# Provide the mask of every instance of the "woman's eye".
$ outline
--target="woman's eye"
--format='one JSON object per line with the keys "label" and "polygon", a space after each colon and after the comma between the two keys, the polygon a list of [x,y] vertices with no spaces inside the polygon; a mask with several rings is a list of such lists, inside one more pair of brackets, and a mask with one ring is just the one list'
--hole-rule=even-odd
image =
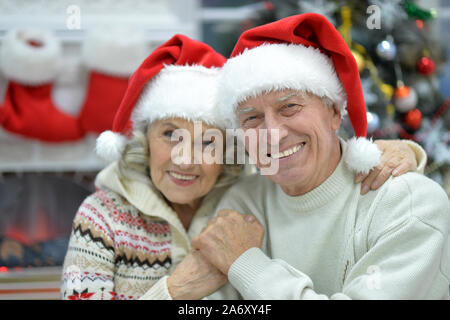
{"label": "woman's eye", "polygon": [[258,125],[259,121],[258,122],[259,118],[258,116],[250,116],[246,118],[245,119],[242,123],[242,126],[248,128],[254,127]]}
{"label": "woman's eye", "polygon": [[183,141],[183,137],[181,134],[178,138],[178,140],[176,139],[178,135],[174,134],[174,130],[167,130],[163,132],[163,136],[169,140],[171,142],[179,142]]}
{"label": "woman's eye", "polygon": [[203,141],[203,145],[206,146],[214,144],[214,141],[212,140],[208,141]]}

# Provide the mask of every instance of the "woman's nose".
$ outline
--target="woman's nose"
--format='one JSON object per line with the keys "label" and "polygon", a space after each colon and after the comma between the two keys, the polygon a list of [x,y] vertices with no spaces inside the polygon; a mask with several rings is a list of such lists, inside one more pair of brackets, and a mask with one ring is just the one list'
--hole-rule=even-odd
{"label": "woman's nose", "polygon": [[194,167],[194,163],[192,161],[189,163],[182,163],[177,166],[180,168],[180,170],[185,171],[192,169]]}

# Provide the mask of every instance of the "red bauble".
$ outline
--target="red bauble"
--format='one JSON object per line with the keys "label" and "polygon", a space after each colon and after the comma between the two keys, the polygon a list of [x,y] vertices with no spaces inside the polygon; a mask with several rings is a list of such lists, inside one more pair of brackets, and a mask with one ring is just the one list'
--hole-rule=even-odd
{"label": "red bauble", "polygon": [[433,60],[431,58],[427,57],[423,57],[419,59],[417,63],[417,69],[420,73],[424,75],[428,75],[434,72],[435,68],[435,64]]}
{"label": "red bauble", "polygon": [[419,129],[421,125],[422,119],[422,114],[420,110],[418,109],[414,109],[410,111],[404,116],[404,121],[407,126],[412,129],[415,130]]}

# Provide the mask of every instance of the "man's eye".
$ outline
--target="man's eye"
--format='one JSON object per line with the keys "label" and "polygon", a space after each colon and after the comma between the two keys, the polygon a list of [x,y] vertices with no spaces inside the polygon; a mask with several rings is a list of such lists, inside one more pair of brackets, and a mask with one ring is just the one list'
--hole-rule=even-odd
{"label": "man's eye", "polygon": [[297,104],[288,104],[284,106],[280,109],[280,113],[282,116],[286,116],[288,117],[293,115],[298,112],[301,108],[301,106]]}

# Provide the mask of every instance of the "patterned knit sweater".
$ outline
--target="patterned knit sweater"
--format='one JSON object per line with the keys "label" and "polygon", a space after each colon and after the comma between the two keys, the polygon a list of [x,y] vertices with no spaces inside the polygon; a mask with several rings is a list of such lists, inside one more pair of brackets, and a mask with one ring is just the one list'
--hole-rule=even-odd
{"label": "patterned knit sweater", "polygon": [[195,216],[188,231],[185,230],[177,215],[166,203],[160,195],[152,186],[149,178],[131,179],[121,178],[118,172],[118,165],[114,163],[100,172],[96,180],[97,191],[84,200],[75,216],[72,232],[63,268],[61,295],[61,299],[137,299],[146,294],[146,299],[166,299],[171,296],[167,293],[166,278],[191,249],[191,239],[201,232],[222,195],[226,191],[226,187],[213,189],[204,199],[201,206]]}

